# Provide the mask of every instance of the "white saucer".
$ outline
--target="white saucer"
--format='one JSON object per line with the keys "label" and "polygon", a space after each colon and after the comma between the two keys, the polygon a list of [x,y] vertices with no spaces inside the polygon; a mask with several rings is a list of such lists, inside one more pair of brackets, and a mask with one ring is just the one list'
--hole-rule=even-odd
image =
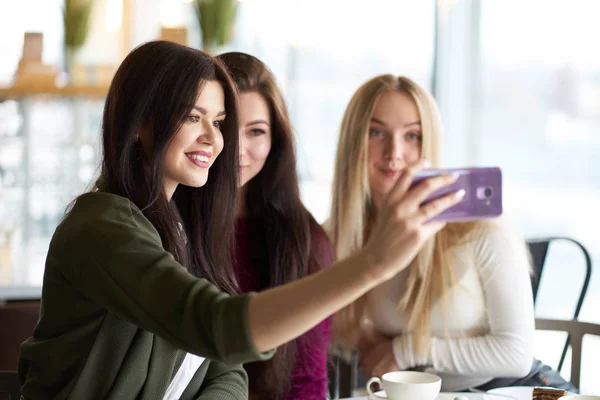
{"label": "white saucer", "polygon": [[[387,399],[387,396],[384,390],[381,390],[376,392],[369,396],[369,400],[383,400]],[[433,400],[453,400],[453,397],[444,394],[440,394]]]}
{"label": "white saucer", "polygon": [[373,394],[369,395],[369,400],[387,399],[387,396],[384,390],[379,390],[381,391],[374,392]]}

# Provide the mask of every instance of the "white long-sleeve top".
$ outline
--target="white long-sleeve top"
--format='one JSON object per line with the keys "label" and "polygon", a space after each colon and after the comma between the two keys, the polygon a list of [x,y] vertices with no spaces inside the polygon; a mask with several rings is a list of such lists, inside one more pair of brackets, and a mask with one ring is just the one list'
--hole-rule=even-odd
{"label": "white long-sleeve top", "polygon": [[473,240],[450,250],[451,264],[458,283],[448,291],[447,319],[440,299],[434,306],[431,315],[432,340],[428,353],[419,357],[413,349],[411,334],[406,334],[407,316],[396,307],[404,293],[408,271],[404,271],[389,281],[379,286],[367,294],[367,307],[374,326],[381,333],[394,337],[394,355],[400,369],[426,365],[431,366],[428,371],[442,377],[442,391],[456,391],[478,386],[498,377],[523,377],[530,371],[533,359],[533,341],[535,326],[532,291],[529,274],[529,262],[522,245],[503,226],[497,227],[480,227],[469,233]]}

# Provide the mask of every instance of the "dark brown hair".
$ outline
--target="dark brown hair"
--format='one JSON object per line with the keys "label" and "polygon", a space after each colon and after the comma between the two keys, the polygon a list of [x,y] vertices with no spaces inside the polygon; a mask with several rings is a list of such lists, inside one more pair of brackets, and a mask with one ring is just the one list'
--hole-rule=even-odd
{"label": "dark brown hair", "polygon": [[[270,152],[261,171],[246,184],[246,204],[251,223],[249,239],[251,252],[250,259],[257,271],[262,288],[275,287],[295,280],[314,272],[326,263],[323,241],[327,240],[324,232],[301,202],[297,172],[293,132],[289,120],[287,109],[281,92],[271,71],[257,58],[244,53],[232,52],[218,56],[228,69],[240,92],[255,92],[261,95],[268,104],[271,118],[272,143]],[[270,361],[245,364],[249,376],[251,396],[267,400],[283,399],[290,388],[292,371],[295,365],[295,354],[298,346],[315,346],[321,338],[304,336],[279,348],[275,356]]]}
{"label": "dark brown hair", "polygon": [[[102,129],[103,133],[103,157],[100,176],[96,186],[101,190],[126,197],[138,206],[160,234],[164,248],[173,254],[174,258],[196,276],[205,278],[229,293],[238,291],[230,254],[224,243],[232,244],[238,177],[238,156],[237,97],[235,87],[222,63],[201,51],[167,41],[153,41],[137,47],[124,60],[113,78],[105,104]],[[222,129],[224,148],[211,167],[208,182],[202,187],[196,188],[179,185],[170,202],[166,197],[164,187],[164,156],[169,145],[193,107],[203,84],[208,80],[216,80],[224,87],[226,119]],[[144,145],[137,138],[143,131]]]}

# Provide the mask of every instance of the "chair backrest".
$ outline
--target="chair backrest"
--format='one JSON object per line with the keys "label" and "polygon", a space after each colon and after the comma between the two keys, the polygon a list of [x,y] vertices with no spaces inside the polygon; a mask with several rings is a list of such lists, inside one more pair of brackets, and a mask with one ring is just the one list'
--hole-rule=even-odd
{"label": "chair backrest", "polygon": [[575,387],[580,387],[582,348],[582,340],[585,335],[594,335],[600,337],[600,325],[573,320],[536,319],[536,329],[540,330],[557,331],[567,332],[572,349],[571,370],[571,382]]}
{"label": "chair backrest", "polygon": [[[579,316],[588,288],[592,273],[592,264],[590,255],[586,248],[579,242],[571,238],[565,237],[547,237],[549,238],[528,239],[527,242],[531,258],[533,273],[531,278],[534,301],[535,304],[542,275],[551,243],[562,242],[571,243],[582,252],[585,260],[585,277],[579,295],[573,316],[573,320],[577,320]],[[564,363],[570,342],[570,338],[567,336],[557,369],[561,371]]]}
{"label": "chair backrest", "polygon": [[16,372],[8,371],[0,371],[0,399],[13,400],[20,400],[20,391],[21,385],[18,376]]}
{"label": "chair backrest", "polygon": [[330,348],[328,355],[328,361],[327,365],[328,371],[328,391],[330,399],[340,399],[340,392],[339,394],[340,387],[340,353],[339,349],[335,348]]}
{"label": "chair backrest", "polygon": [[359,354],[356,349],[347,354],[343,354],[342,350],[336,348],[330,350],[329,355],[328,369],[329,391],[331,399],[337,399],[351,397],[355,395],[355,391],[358,387],[358,368]]}
{"label": "chair backrest", "polygon": [[571,238],[565,237],[550,237],[546,238],[538,238],[528,239],[527,243],[531,257],[533,273],[531,279],[534,298],[534,303],[537,299],[538,291],[549,249],[552,243],[561,242],[571,243],[582,252],[585,260],[585,278],[580,291],[577,304],[574,312],[573,319],[577,319],[581,310],[588,288],[592,273],[592,264],[590,255],[586,248],[579,242]]}
{"label": "chair backrest", "polygon": [[527,243],[531,257],[532,271],[531,279],[533,292],[534,302],[535,303],[537,299],[537,295],[541,276],[545,262],[550,242],[547,240],[528,240]]}

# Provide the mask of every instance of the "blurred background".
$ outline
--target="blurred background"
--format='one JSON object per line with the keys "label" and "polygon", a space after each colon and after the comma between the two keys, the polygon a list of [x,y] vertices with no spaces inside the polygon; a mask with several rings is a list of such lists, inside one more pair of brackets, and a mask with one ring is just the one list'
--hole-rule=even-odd
{"label": "blurred background", "polygon": [[[593,262],[600,260],[600,242],[597,231],[600,224],[600,48],[599,0],[376,0],[365,2],[337,0],[212,0],[207,3],[221,3],[223,32],[213,35],[197,11],[200,2],[175,0],[0,0],[0,293],[39,293],[49,240],[70,201],[89,187],[98,171],[100,127],[103,103],[110,79],[122,59],[136,45],[162,37],[215,53],[236,50],[256,55],[272,69],[285,93],[296,135],[303,201],[320,223],[328,217],[335,150],[342,113],[355,90],[370,77],[384,73],[409,76],[433,92],[440,105],[445,127],[444,159],[447,166],[500,166],[504,173],[504,198],[506,214],[526,237],[566,236],[580,241],[591,254]],[[583,256],[573,247],[558,245],[551,248],[536,306],[537,317],[571,319],[585,271]],[[600,342],[585,340],[581,389],[600,392],[600,382],[594,378],[600,370]],[[565,336],[540,332],[535,354],[551,365],[560,355]],[[579,319],[600,324],[600,277],[595,274]],[[568,363],[563,370],[568,378]]]}

